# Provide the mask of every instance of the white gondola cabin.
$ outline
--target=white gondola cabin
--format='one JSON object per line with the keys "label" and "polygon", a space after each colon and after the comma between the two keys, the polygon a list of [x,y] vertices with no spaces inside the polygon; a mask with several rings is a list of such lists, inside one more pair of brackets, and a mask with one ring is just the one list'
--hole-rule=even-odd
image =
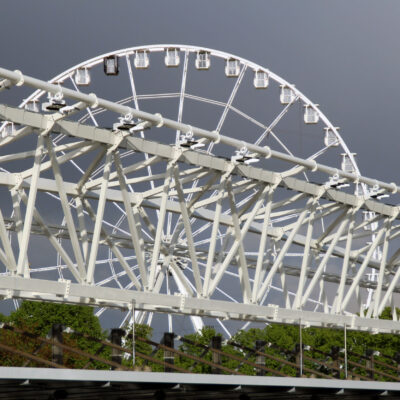
{"label": "white gondola cabin", "polygon": [[[326,147],[328,147],[335,146],[335,147],[339,146],[339,142],[337,137],[335,133],[332,128],[328,127],[325,127],[324,130],[325,130],[324,143]],[[336,128],[337,131],[340,128]]]}
{"label": "white gondola cabin", "polygon": [[39,105],[38,100],[29,100],[25,105],[25,107],[24,108],[29,111],[35,112],[39,112]]}
{"label": "white gondola cabin", "polygon": [[319,116],[317,110],[310,105],[305,105],[304,116],[304,122],[307,124],[314,124],[318,123],[319,119]]}
{"label": "white gondola cabin", "polygon": [[179,49],[175,48],[167,48],[166,51],[164,61],[165,59],[165,65],[168,67],[178,67],[180,63]]}
{"label": "white gondola cabin", "polygon": [[[350,158],[349,154],[345,153],[341,153],[342,157],[341,169],[346,172],[349,173],[355,173],[355,168]],[[356,153],[351,153],[351,154],[353,157],[353,159],[356,155]]]}
{"label": "white gondola cabin", "polygon": [[118,75],[119,71],[119,67],[118,56],[114,55],[106,57],[105,57],[103,61],[104,72],[105,74],[110,76],[114,75]]}
{"label": "white gondola cabin", "polygon": [[256,89],[264,89],[268,87],[269,82],[269,78],[268,74],[264,71],[256,70],[254,74],[253,84]]}
{"label": "white gondola cabin", "polygon": [[208,70],[210,67],[210,53],[205,51],[198,51],[196,56],[195,65],[196,69],[201,70]]}
{"label": "white gondola cabin", "polygon": [[225,72],[226,76],[229,77],[238,77],[240,72],[240,64],[238,60],[231,58],[226,61]]}
{"label": "white gondola cabin", "polygon": [[89,70],[86,68],[78,68],[75,73],[75,77],[74,77],[76,85],[81,86],[86,86],[90,84],[91,79]]}
{"label": "white gondola cabin", "polygon": [[134,61],[134,65],[136,69],[147,69],[149,66],[149,60],[148,51],[144,50],[139,50],[141,51],[136,51]]}
{"label": "white gondola cabin", "polygon": [[281,104],[288,104],[292,103],[295,99],[295,97],[296,97],[294,92],[290,87],[283,85],[281,85],[281,87],[280,100]]}
{"label": "white gondola cabin", "polygon": [[14,134],[15,132],[15,128],[14,123],[10,122],[7,122],[3,127],[1,131],[1,137],[4,138],[5,138]]}

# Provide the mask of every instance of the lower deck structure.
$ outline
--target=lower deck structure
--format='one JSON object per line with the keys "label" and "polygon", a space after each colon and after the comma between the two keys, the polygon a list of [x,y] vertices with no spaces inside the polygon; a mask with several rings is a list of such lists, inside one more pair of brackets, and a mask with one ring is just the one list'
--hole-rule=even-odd
{"label": "lower deck structure", "polygon": [[320,379],[300,378],[290,378],[258,376],[237,376],[202,374],[161,373],[132,371],[105,371],[38,368],[0,367],[0,399],[120,399],[209,399],[214,398],[227,399],[329,399],[337,397],[341,399],[376,399],[381,397],[385,399],[400,399],[400,383],[386,382],[370,382]]}

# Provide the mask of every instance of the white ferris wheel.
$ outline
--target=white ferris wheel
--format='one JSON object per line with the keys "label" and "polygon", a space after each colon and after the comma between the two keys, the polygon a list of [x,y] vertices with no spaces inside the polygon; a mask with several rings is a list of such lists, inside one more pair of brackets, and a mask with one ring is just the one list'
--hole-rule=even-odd
{"label": "white ferris wheel", "polygon": [[[375,233],[384,220],[369,205],[349,206],[353,198],[383,197],[384,187],[361,177],[355,158],[334,126],[320,108],[294,86],[268,69],[237,56],[212,49],[182,45],[150,45],[123,49],[98,56],[74,66],[51,79],[52,91],[32,81],[30,86],[39,87],[19,105],[29,117],[3,117],[0,162],[1,172],[15,177],[17,185],[9,184],[2,195],[9,202],[1,210],[16,268],[3,267],[2,275],[82,285],[83,291],[73,301],[96,305],[97,315],[106,317],[109,307],[125,309],[119,322],[121,326],[133,317],[125,299],[106,300],[85,295],[85,287],[118,289],[122,292],[180,297],[180,308],[154,300],[150,306],[139,296],[135,301],[135,321],[155,324],[160,313],[169,330],[198,330],[213,317],[226,336],[258,319],[238,310],[239,325],[229,320],[242,305],[255,314],[260,306],[295,312],[306,321],[309,312],[331,316],[353,315],[378,303],[376,291],[382,242]],[[32,113],[54,121],[42,135]],[[188,298],[206,302],[204,308],[190,308]],[[233,312],[218,310],[218,302],[229,304]],[[90,102],[72,103],[82,92]],[[31,291],[25,297],[43,299],[47,296]],[[283,322],[293,320],[293,313],[276,319]],[[19,72],[22,84],[29,81]],[[36,184],[35,196],[29,195]],[[13,257],[5,250],[6,260]],[[14,291],[12,297],[24,297]],[[354,286],[349,275],[357,279]]]}

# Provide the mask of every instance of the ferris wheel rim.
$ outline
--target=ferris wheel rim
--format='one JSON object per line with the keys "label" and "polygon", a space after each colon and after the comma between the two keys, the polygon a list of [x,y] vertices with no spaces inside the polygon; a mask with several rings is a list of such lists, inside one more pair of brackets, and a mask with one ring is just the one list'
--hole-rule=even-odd
{"label": "ferris wheel rim", "polygon": [[[317,104],[313,102],[299,90],[295,85],[290,83],[279,75],[273,72],[269,69],[247,59],[243,57],[230,53],[206,47],[181,44],[173,44],[157,44],[134,46],[107,52],[84,61],[73,66],[65,70],[48,81],[49,83],[62,82],[73,75],[76,70],[80,68],[90,68],[102,62],[105,57],[116,56],[126,56],[131,55],[138,51],[161,52],[169,48],[174,48],[186,52],[197,52],[202,51],[209,52],[212,56],[224,59],[233,59],[237,60],[242,64],[253,69],[255,71],[259,70],[267,73],[269,77],[275,81],[280,85],[290,88],[303,103],[312,107],[318,115],[321,120],[335,135],[340,145],[348,157],[354,169],[355,175],[360,175],[360,171],[355,159],[354,155],[350,150],[340,134],[337,127],[333,125],[327,117],[321,110]],[[42,90],[38,89],[25,99],[18,107],[24,107],[26,103],[37,98],[45,92]]]}

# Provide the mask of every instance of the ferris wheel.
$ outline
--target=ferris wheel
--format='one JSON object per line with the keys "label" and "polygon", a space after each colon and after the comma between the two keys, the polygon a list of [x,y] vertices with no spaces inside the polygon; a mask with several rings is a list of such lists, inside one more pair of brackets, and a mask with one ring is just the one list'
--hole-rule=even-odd
{"label": "ferris wheel", "polygon": [[[331,313],[348,311],[340,308],[335,285],[340,277],[340,264],[347,256],[337,248],[347,227],[341,222],[350,213],[320,194],[309,199],[299,188],[315,184],[358,196],[369,193],[367,186],[356,179],[350,183],[341,175],[361,176],[354,156],[339,133],[320,108],[294,86],[268,69],[237,56],[212,49],[182,45],[150,45],[123,49],[100,55],[70,68],[48,81],[61,89],[57,94],[39,89],[23,100],[19,107],[32,113],[67,116],[66,123],[37,141],[37,135],[28,130],[22,133],[22,140],[14,141],[15,133],[21,131],[19,124],[8,121],[2,125],[1,171],[32,181],[35,167],[44,183],[34,199],[36,207],[31,228],[34,236],[23,245],[23,228],[16,223],[29,208],[29,199],[25,193],[11,191],[12,202],[2,210],[13,227],[8,233],[10,241],[26,247],[26,257],[17,261],[24,277],[77,282],[102,287],[253,305],[274,305],[289,309]],[[169,329],[198,330],[210,321],[198,309],[189,319],[168,311],[165,317]],[[117,116],[112,108],[99,105],[98,98],[158,116],[158,124],[152,124],[130,112]],[[353,220],[364,232],[357,240],[370,240],[379,221],[372,210]],[[150,310],[135,311],[135,322],[158,324],[154,316],[166,311],[162,304]],[[71,104],[63,89],[90,94],[93,104]],[[250,322],[232,323],[220,317],[215,320],[225,335],[230,336],[235,330],[248,326]],[[114,146],[104,146],[104,129],[120,138]],[[327,174],[317,168],[305,169],[300,160],[313,165],[329,165],[335,173]],[[128,309],[119,320],[121,327],[133,317]],[[108,308],[99,302],[96,313],[106,318]],[[164,123],[168,119],[187,129],[172,129]],[[372,301],[365,283],[363,304]],[[57,182],[54,190],[48,190],[45,179]],[[199,129],[214,135],[213,139],[198,135]],[[372,258],[379,259],[377,245]],[[363,270],[373,282],[373,273]],[[254,148],[266,150],[262,156]],[[83,132],[90,127],[92,136]],[[318,240],[313,247],[313,234]],[[1,275],[10,274],[5,268]]]}

